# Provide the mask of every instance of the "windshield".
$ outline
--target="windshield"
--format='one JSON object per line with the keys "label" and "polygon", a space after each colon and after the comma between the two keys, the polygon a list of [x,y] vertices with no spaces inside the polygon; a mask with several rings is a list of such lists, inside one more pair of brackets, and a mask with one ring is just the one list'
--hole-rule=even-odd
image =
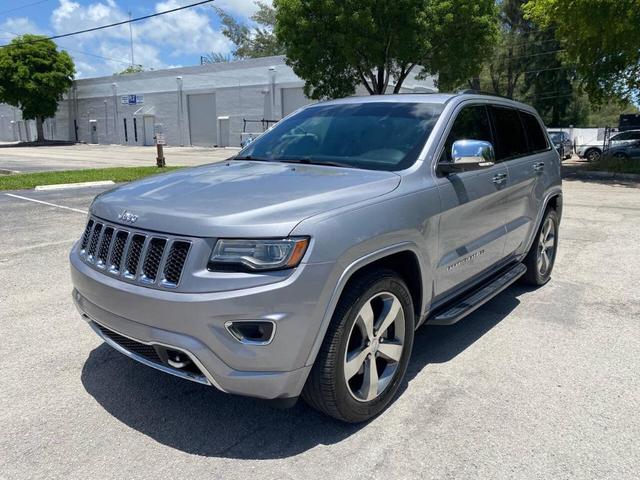
{"label": "windshield", "polygon": [[237,159],[272,161],[295,161],[305,163],[324,164],[366,169],[394,171],[406,168],[415,162],[443,107],[439,104],[378,102],[371,103],[328,105],[319,105],[307,108],[283,121],[251,143],[238,154]]}
{"label": "windshield", "polygon": [[555,143],[559,143],[562,139],[562,134],[559,132],[550,132],[549,135],[551,139],[551,141]]}

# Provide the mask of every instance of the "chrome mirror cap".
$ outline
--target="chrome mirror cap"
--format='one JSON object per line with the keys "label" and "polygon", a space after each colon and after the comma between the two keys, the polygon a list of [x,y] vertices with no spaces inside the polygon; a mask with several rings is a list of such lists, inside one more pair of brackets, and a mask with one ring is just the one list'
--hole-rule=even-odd
{"label": "chrome mirror cap", "polygon": [[452,164],[462,166],[469,166],[473,165],[481,167],[486,167],[494,165],[495,161],[495,152],[493,146],[490,142],[477,140],[458,140],[453,143],[451,152]]}

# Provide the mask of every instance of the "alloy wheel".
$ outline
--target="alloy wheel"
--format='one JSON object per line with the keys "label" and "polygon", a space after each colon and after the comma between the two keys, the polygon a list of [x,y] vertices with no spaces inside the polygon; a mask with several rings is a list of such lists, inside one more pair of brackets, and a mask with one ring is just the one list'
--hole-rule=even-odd
{"label": "alloy wheel", "polygon": [[368,299],[361,308],[358,314],[349,334],[344,360],[344,376],[349,391],[353,398],[362,402],[371,401],[379,397],[391,383],[394,378],[404,351],[405,329],[405,313],[401,303],[397,297],[389,292],[380,292]]}
{"label": "alloy wheel", "polygon": [[538,271],[541,276],[545,275],[550,271],[554,261],[556,244],[556,229],[555,224],[552,218],[547,217],[545,221],[539,237],[537,263]]}

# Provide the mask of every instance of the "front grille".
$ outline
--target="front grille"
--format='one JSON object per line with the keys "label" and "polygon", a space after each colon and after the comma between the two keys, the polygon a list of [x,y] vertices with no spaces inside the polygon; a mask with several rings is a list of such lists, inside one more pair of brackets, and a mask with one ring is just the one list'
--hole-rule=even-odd
{"label": "front grille", "polygon": [[188,242],[175,241],[170,249],[164,270],[164,277],[167,283],[171,285],[178,285],[180,278],[189,249],[190,245]]}
{"label": "front grille", "polygon": [[114,230],[112,227],[106,227],[104,231],[97,257],[98,264],[103,265],[106,263],[109,250],[111,243]]}
{"label": "front grille", "polygon": [[81,250],[86,250],[91,234],[94,223],[94,221],[93,220],[89,220],[85,229],[82,239],[81,246]]}
{"label": "front grille", "polygon": [[125,276],[135,277],[142,252],[145,240],[145,236],[137,234],[133,236],[130,244],[125,265]]}
{"label": "front grille", "polygon": [[80,243],[80,256],[87,263],[93,267],[115,276],[121,276],[130,281],[148,286],[153,285],[166,288],[173,288],[177,287],[181,279],[191,242],[180,239],[172,239],[142,231],[131,231],[115,225],[106,224],[96,219],[89,219]]}
{"label": "front grille", "polygon": [[129,234],[125,231],[119,231],[116,235],[113,247],[111,254],[110,265],[112,272],[117,273],[120,271],[122,262],[123,255],[127,239]]}
{"label": "front grille", "polygon": [[94,227],[89,246],[87,253],[89,259],[92,260],[95,254],[98,243],[102,229],[103,225],[98,223]]}
{"label": "front grille", "polygon": [[94,323],[99,330],[107,337],[119,345],[126,350],[134,353],[145,358],[150,361],[160,364],[163,363],[154,346],[141,343],[119,334],[99,324]]}
{"label": "front grille", "polygon": [[154,282],[156,279],[161,260],[163,255],[166,243],[166,239],[154,238],[149,243],[148,251],[143,265],[142,272],[146,281]]}

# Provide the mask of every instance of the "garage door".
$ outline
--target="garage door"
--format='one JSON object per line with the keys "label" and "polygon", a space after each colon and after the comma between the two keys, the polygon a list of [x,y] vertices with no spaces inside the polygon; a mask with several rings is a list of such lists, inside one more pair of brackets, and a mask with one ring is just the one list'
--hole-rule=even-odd
{"label": "garage door", "polygon": [[298,88],[284,88],[281,90],[282,94],[282,113],[283,117],[291,113],[299,108],[312,102],[312,100],[308,99],[304,94],[302,86]]}
{"label": "garage door", "polygon": [[188,96],[188,110],[190,137],[191,145],[200,146],[212,146],[217,144],[215,97],[215,94],[192,94]]}

